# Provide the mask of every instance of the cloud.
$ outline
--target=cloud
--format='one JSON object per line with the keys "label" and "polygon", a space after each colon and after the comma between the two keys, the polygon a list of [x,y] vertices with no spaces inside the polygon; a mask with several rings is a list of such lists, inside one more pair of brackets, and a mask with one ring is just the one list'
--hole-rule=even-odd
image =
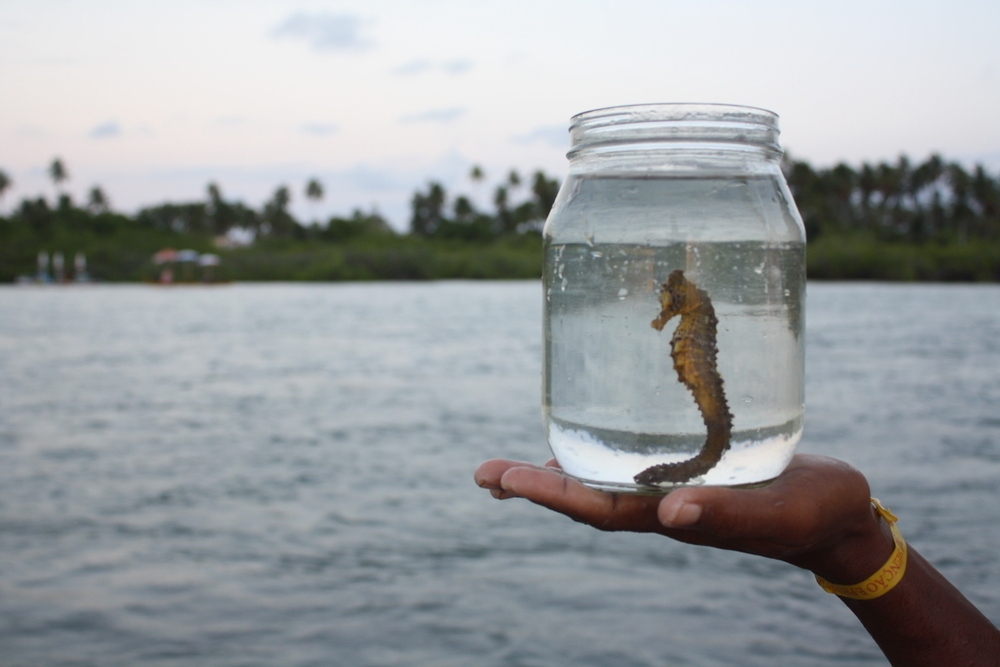
{"label": "cloud", "polygon": [[454,107],[450,108],[429,110],[401,117],[400,123],[414,123],[433,122],[446,123],[454,121],[466,113],[467,109],[460,107]]}
{"label": "cloud", "polygon": [[417,74],[423,72],[432,68],[433,66],[427,59],[416,59],[402,65],[393,70],[394,75],[407,76]]}
{"label": "cloud", "polygon": [[100,124],[96,126],[90,131],[89,135],[91,138],[100,139],[113,138],[119,136],[121,133],[121,128],[118,122],[112,120]]}
{"label": "cloud", "polygon": [[426,59],[414,59],[392,70],[392,73],[399,76],[410,76],[430,71],[440,71],[446,74],[453,75],[458,75],[467,71],[472,68],[473,62],[468,59],[457,59],[440,63],[434,63]]}
{"label": "cloud", "polygon": [[569,133],[566,125],[560,125],[556,126],[540,126],[533,129],[523,135],[518,135],[511,138],[514,143],[523,144],[542,143],[561,148],[568,147],[569,143]]}
{"label": "cloud", "polygon": [[290,16],[270,32],[274,38],[288,38],[306,41],[314,51],[357,51],[370,47],[372,42],[361,35],[362,20],[357,16],[342,14],[308,14],[299,12]]}
{"label": "cloud", "polygon": [[471,68],[473,64],[471,60],[465,59],[457,59],[445,63],[442,65],[442,69],[449,74],[455,75],[463,73]]}
{"label": "cloud", "polygon": [[399,123],[449,123],[464,115],[466,110],[461,107],[452,107],[449,109],[431,109],[399,118]]}
{"label": "cloud", "polygon": [[325,136],[335,134],[339,129],[335,124],[321,123],[304,123],[299,128],[302,133],[314,136]]}

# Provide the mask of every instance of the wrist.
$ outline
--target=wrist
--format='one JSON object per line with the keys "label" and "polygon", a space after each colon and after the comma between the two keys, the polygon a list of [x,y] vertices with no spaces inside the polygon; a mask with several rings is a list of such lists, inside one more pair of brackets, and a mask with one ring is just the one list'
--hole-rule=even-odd
{"label": "wrist", "polygon": [[895,544],[890,524],[880,516],[873,506],[870,506],[865,516],[852,530],[831,546],[811,554],[802,561],[801,565],[823,579],[835,584],[852,584],[865,580],[882,567],[894,552]]}

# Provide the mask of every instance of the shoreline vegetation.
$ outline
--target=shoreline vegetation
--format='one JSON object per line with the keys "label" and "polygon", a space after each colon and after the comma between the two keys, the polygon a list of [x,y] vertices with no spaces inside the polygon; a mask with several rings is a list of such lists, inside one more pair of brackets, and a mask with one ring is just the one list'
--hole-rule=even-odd
{"label": "shoreline vegetation", "polygon": [[[48,253],[58,253],[61,274],[64,257],[84,257],[84,269],[91,279],[106,282],[158,281],[162,269],[152,259],[163,248],[186,249],[221,260],[212,273],[212,281],[325,281],[538,278],[541,274],[541,228],[558,192],[559,182],[539,170],[525,180],[514,170],[489,187],[482,169],[474,166],[469,176],[473,188],[491,187],[492,209],[478,210],[469,195],[450,196],[441,184],[432,181],[412,195],[408,232],[398,233],[376,212],[357,209],[346,217],[334,216],[323,222],[300,223],[288,211],[293,191],[281,185],[259,210],[225,199],[217,183],[208,184],[204,201],[155,205],[130,216],[113,211],[101,187],[92,188],[86,203],[76,204],[60,187],[70,177],[61,160],[54,159],[48,170],[56,191],[53,204],[43,198],[24,200],[0,217],[0,283],[48,277]],[[839,280],[1000,282],[1000,180],[978,165],[969,171],[934,154],[916,166],[903,156],[895,163],[865,164],[856,169],[844,164],[820,170],[786,157],[782,166],[806,226],[808,277],[815,280]],[[316,203],[323,198],[323,185],[313,178],[301,191],[305,198]],[[201,279],[193,267],[177,267],[178,282],[192,282]],[[0,169],[0,207],[12,181]],[[44,253],[46,268],[43,277],[40,264]]]}

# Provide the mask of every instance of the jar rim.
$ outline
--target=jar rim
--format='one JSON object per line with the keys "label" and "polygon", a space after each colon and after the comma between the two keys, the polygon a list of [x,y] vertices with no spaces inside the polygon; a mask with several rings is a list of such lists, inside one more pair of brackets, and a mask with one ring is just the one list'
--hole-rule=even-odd
{"label": "jar rim", "polygon": [[755,106],[723,103],[647,103],[601,107],[572,115],[570,125],[571,129],[582,122],[604,120],[604,124],[651,121],[720,120],[741,119],[745,122],[757,122],[777,127],[779,115],[770,110]]}
{"label": "jar rim", "polygon": [[648,154],[652,150],[661,150],[710,153],[717,156],[759,155],[769,160],[778,159],[782,153],[778,139],[780,133],[777,114],[763,108],[730,104],[696,103],[662,103],[627,105],[595,109],[572,116],[570,124],[571,146],[567,156],[572,164],[581,158]]}

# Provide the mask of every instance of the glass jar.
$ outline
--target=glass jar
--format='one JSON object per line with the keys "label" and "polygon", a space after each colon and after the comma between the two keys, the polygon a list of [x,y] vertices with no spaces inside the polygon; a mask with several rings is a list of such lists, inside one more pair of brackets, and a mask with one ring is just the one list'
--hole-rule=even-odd
{"label": "glass jar", "polygon": [[544,332],[543,413],[550,448],[565,472],[595,489],[658,494],[676,486],[696,484],[743,486],[765,483],[780,474],[790,460],[802,433],[804,405],[805,232],[781,170],[777,114],[749,107],[700,104],[667,104],[618,107],[585,112],[572,118],[569,172],[544,227]]}

